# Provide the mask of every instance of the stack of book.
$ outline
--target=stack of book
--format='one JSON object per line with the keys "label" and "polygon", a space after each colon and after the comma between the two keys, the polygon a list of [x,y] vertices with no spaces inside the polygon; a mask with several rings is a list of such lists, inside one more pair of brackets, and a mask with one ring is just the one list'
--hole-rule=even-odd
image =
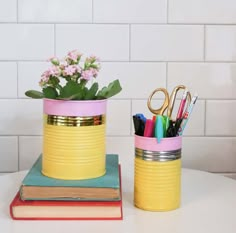
{"label": "stack of book", "polygon": [[24,178],[19,190],[10,205],[10,214],[13,219],[22,220],[41,220],[45,219],[58,220],[97,220],[104,220],[108,219],[115,220],[119,220],[123,219],[122,210],[121,171],[121,166],[119,163],[118,155],[114,154],[106,155],[106,171],[105,175],[94,179],[78,180],[66,180],[56,179],[44,176],[41,172],[42,166],[42,156],[40,156]]}

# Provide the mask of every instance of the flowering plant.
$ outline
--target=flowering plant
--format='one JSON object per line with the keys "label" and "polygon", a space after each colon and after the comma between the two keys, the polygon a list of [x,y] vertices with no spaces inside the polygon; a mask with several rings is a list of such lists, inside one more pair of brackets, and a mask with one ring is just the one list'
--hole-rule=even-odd
{"label": "flowering plant", "polygon": [[113,81],[106,87],[99,89],[98,83],[95,81],[97,76],[100,69],[99,59],[94,56],[87,57],[84,62],[83,66],[80,66],[80,62],[82,54],[75,50],[69,52],[65,58],[61,61],[55,57],[49,59],[52,65],[49,69],[48,69],[41,75],[41,79],[39,83],[43,91],[41,92],[34,90],[29,90],[25,92],[25,95],[29,97],[38,99],[41,98],[57,99],[66,100],[86,100],[105,99],[115,95],[119,93],[122,89],[118,80]]}

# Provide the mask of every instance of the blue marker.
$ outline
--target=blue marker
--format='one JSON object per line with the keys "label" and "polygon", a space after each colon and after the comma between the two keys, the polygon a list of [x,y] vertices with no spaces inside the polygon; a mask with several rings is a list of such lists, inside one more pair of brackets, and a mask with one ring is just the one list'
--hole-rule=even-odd
{"label": "blue marker", "polygon": [[138,112],[135,116],[140,119],[144,122],[145,125],[146,122],[146,118],[143,114],[139,113]]}
{"label": "blue marker", "polygon": [[157,140],[159,144],[161,140],[164,136],[164,125],[163,123],[164,119],[161,115],[157,115],[156,119],[155,132],[155,136],[157,139]]}

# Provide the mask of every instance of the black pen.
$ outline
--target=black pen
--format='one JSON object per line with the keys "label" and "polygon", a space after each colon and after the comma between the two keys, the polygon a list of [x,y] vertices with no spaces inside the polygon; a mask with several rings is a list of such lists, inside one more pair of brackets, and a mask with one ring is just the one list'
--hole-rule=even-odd
{"label": "black pen", "polygon": [[174,137],[176,135],[175,128],[174,124],[172,120],[169,121],[169,126],[166,132],[166,137]]}
{"label": "black pen", "polygon": [[180,127],[183,120],[183,118],[180,118],[176,120],[175,127],[175,136],[178,136],[178,132]]}
{"label": "black pen", "polygon": [[135,115],[134,114],[133,118],[135,133],[136,135],[143,136],[144,132],[145,124],[143,120],[139,117]]}

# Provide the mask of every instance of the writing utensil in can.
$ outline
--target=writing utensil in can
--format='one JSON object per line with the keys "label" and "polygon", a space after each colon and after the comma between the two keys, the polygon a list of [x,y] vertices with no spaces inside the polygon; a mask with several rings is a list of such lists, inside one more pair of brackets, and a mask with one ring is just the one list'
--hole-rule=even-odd
{"label": "writing utensil in can", "polygon": [[199,95],[195,94],[194,95],[189,106],[184,113],[183,116],[182,124],[181,125],[178,132],[178,135],[182,135],[188,121],[195,105],[198,98],[198,96]]}
{"label": "writing utensil in can", "polygon": [[185,89],[182,97],[178,111],[176,120],[180,119],[181,118],[182,118],[183,113],[187,97],[188,93],[188,91],[189,90]]}
{"label": "writing utensil in can", "polygon": [[156,121],[155,124],[155,132],[154,132],[156,139],[157,137],[157,141],[159,144],[161,140],[164,136],[164,119],[162,115],[157,115]]}
{"label": "writing utensil in can", "polygon": [[178,136],[179,134],[178,133],[180,129],[182,121],[183,121],[183,118],[178,118],[180,119],[177,119],[174,126],[175,130],[175,135],[173,136]]}
{"label": "writing utensil in can", "polygon": [[154,133],[155,122],[151,119],[147,119],[145,125],[144,133],[144,137],[153,137]]}

